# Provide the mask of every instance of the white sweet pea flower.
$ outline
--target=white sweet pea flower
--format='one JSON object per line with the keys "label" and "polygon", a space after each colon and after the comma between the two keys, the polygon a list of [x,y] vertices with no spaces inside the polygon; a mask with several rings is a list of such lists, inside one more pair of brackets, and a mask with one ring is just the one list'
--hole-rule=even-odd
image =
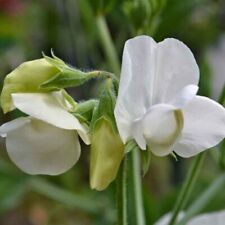
{"label": "white sweet pea flower", "polygon": [[29,116],[19,118],[4,124],[0,128],[0,134],[2,137],[6,137],[6,147],[10,158],[20,169],[29,174],[42,174],[55,175],[63,173],[72,167],[77,161],[80,155],[80,146],[77,133],[78,133],[86,144],[90,144],[87,128],[76,119],[73,115],[68,112],[69,104],[62,96],[61,92],[55,92],[51,93],[20,93],[12,94],[12,98],[14,106]]}
{"label": "white sweet pea flower", "polygon": [[225,110],[223,106],[208,98],[200,96],[195,96],[198,90],[199,74],[199,70],[194,57],[189,48],[181,42],[175,39],[170,38],[158,43],[148,36],[141,36],[128,40],[125,45],[123,55],[121,77],[117,102],[115,109],[115,116],[119,132],[124,143],[131,139],[135,139],[140,148],[145,150],[148,145],[153,153],[158,156],[164,156],[170,154],[173,150],[179,155],[183,157],[190,157],[197,154],[206,149],[214,146],[220,142],[225,136]]}
{"label": "white sweet pea flower", "polygon": [[[188,221],[187,225],[224,225],[225,221],[225,212],[224,210],[222,211],[214,212],[202,214],[199,215],[194,217]],[[171,217],[171,213],[169,213],[165,215],[157,221],[154,225],[168,225]],[[184,214],[183,212],[179,214],[178,218],[178,222],[183,218]]]}

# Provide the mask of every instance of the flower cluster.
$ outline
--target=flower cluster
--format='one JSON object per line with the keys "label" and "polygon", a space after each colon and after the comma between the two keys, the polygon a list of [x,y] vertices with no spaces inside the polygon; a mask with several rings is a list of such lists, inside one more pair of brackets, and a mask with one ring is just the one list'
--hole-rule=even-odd
{"label": "flower cluster", "polygon": [[[4,124],[0,128],[0,135],[6,138],[6,148],[11,159],[20,169],[29,174],[44,174],[55,175],[60,174],[68,170],[78,161],[81,151],[78,135],[86,145],[91,144],[90,153],[90,182],[92,189],[103,190],[115,179],[125,152],[125,145],[132,140],[143,150],[147,148],[154,154],[158,156],[164,156],[174,152],[183,157],[190,157],[219,143],[225,136],[225,111],[224,107],[208,98],[196,95],[198,90],[199,70],[193,55],[186,45],[176,39],[167,39],[157,44],[152,38],[145,36],[140,36],[127,41],[124,48],[120,82],[118,91],[118,80],[108,72],[94,71],[85,73],[69,66],[53,54],[53,58],[45,56],[41,59],[25,62],[6,76],[1,96],[1,107],[5,113],[17,109],[27,115]],[[105,80],[104,88],[99,99],[76,103],[64,88],[80,86],[90,79],[101,75]]]}

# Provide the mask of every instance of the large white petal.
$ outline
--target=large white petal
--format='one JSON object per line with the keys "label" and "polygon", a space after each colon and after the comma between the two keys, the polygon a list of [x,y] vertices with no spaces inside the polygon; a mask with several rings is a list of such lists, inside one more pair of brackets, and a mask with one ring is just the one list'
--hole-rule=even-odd
{"label": "large white petal", "polygon": [[12,95],[13,103],[18,109],[34,118],[41,120],[45,122],[53,125],[60,128],[71,130],[77,130],[82,133],[82,137],[86,137],[84,139],[85,142],[89,138],[86,130],[80,123],[77,118],[76,118],[71,114],[62,106],[62,102],[56,97],[56,93],[16,93]]}
{"label": "large white petal", "polygon": [[74,106],[69,103],[71,102],[67,102],[69,101],[65,98],[64,93],[64,91],[66,95],[68,93],[64,90],[59,90],[61,91],[55,91],[50,93],[56,98],[56,99],[61,106],[62,107],[67,111],[71,110],[73,107]]}
{"label": "large white petal", "polygon": [[0,136],[2,137],[6,137],[9,132],[16,129],[20,128],[20,127],[25,125],[25,124],[30,122],[30,118],[28,117],[21,117],[19,118],[18,118],[12,121],[6,123],[2,125],[1,124],[0,131]]}
{"label": "large white petal", "polygon": [[[42,174],[55,175],[60,174],[68,170],[76,163],[79,158],[80,154],[80,146],[77,135],[76,131],[62,129],[36,119],[30,118],[30,122],[26,123],[22,126],[18,127],[15,126],[15,130],[10,130],[7,134],[6,141],[6,145],[7,151],[9,155],[12,160],[20,169],[29,174]],[[10,127],[13,123],[17,124],[17,121],[11,121]]]}
{"label": "large white petal", "polygon": [[83,129],[81,130],[77,130],[78,133],[81,138],[86,145],[90,145],[91,144],[90,135],[90,130],[88,126],[86,124],[82,123],[81,125]]}
{"label": "large white petal", "polygon": [[143,122],[142,120],[143,118],[139,119],[138,119],[133,122],[131,130],[132,138],[135,139],[136,142],[140,148],[140,149],[145,150],[146,150],[146,146],[147,144],[144,136],[143,129]]}
{"label": "large white petal", "polygon": [[[141,121],[142,125],[142,133],[145,140],[150,149],[155,155],[160,156],[168,155],[173,151],[172,147],[177,140],[180,136],[183,125],[183,119],[181,111],[175,110],[173,106],[168,105],[164,104],[159,104],[150,108],[149,110]],[[141,143],[141,140],[138,140],[139,136],[135,136],[136,143]]]}
{"label": "large white petal", "polygon": [[118,98],[116,104],[115,111],[115,115],[117,123],[118,128],[122,139],[125,143],[131,136],[131,122],[135,119],[142,117],[151,104],[151,87],[154,71],[154,56],[153,52],[156,45],[155,41],[151,38],[147,36],[141,36],[128,40],[125,44],[123,54],[122,64],[121,75]]}
{"label": "large white petal", "polygon": [[198,86],[194,85],[188,85],[186,86],[180,91],[170,103],[170,104],[174,106],[175,108],[180,109],[186,106],[196,95],[199,88]]}
{"label": "large white petal", "polygon": [[195,155],[206,149],[210,148],[218,144],[225,136],[225,108],[216,102],[205,97],[200,96],[196,96],[183,110],[184,118],[184,126],[181,139],[179,141],[174,147],[175,152],[179,155],[183,157],[190,157]]}
{"label": "large white petal", "polygon": [[197,85],[199,81],[199,71],[198,66],[192,53],[188,47],[182,42],[172,38],[169,38],[157,44],[156,56],[156,60],[153,89],[154,88],[152,100],[152,104],[163,103],[167,103],[174,99],[177,94],[186,86],[192,84]]}
{"label": "large white petal", "polygon": [[194,85],[198,84],[199,78],[199,70],[194,57],[189,48],[181,42],[175,39],[170,38],[156,44],[153,39],[147,36],[139,36],[127,41],[124,48],[122,63],[121,77],[118,97],[115,109],[115,115],[119,132],[124,142],[125,142],[131,138],[131,122],[142,117],[150,106],[160,103],[166,103],[170,104],[172,100],[176,103],[184,105],[180,100],[188,100],[179,98],[177,102],[177,97],[187,85]]}

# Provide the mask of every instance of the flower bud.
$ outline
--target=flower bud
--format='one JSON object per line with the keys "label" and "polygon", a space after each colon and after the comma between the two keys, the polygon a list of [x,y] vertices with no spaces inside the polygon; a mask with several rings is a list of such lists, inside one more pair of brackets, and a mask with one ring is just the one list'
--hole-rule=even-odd
{"label": "flower bud", "polygon": [[58,72],[59,74],[59,69],[48,62],[43,58],[39,59],[22,63],[22,64],[6,76],[6,77],[4,81],[3,89],[1,95],[1,106],[4,112],[5,113],[6,113],[14,109],[14,106],[13,106],[11,94],[14,93],[21,93],[38,92],[39,88],[39,87],[42,83],[56,75]]}
{"label": "flower bud", "polygon": [[124,155],[124,146],[118,134],[114,130],[110,121],[109,121],[103,117],[97,121],[95,125],[95,128],[93,132],[91,143],[92,143],[91,148],[91,153],[90,176],[90,182],[91,188],[100,191],[106,188],[116,177],[119,167]]}
{"label": "flower bud", "polygon": [[68,87],[73,87],[78,86],[84,83],[90,79],[99,75],[99,71],[94,71],[86,73],[68,66],[64,61],[57,57],[52,53],[52,57],[44,56],[44,58],[36,60],[26,62],[22,64],[6,76],[1,96],[1,105],[3,109],[4,113],[8,112],[14,109],[12,102],[11,93],[24,93],[43,92],[47,92],[59,90]]}
{"label": "flower bud", "polygon": [[91,147],[90,170],[90,182],[91,188],[95,189],[100,191],[106,188],[116,177],[119,167],[124,155],[124,146],[118,134],[113,113],[116,99],[114,92],[115,87],[112,78],[106,80],[105,88],[100,98],[99,102],[94,111],[91,124]]}

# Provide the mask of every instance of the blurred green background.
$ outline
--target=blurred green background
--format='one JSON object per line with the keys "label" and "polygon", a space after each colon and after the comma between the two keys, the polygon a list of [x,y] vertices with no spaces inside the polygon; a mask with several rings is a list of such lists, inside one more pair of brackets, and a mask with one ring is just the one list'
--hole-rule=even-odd
{"label": "blurred green background", "polygon": [[[49,55],[52,48],[57,56],[74,66],[85,70],[98,69],[119,73],[119,66],[124,43],[129,38],[142,34],[153,36],[158,42],[168,37],[173,37],[182,41],[190,47],[194,54],[200,67],[201,74],[200,91],[201,95],[209,96],[223,103],[221,95],[225,82],[225,1],[211,0],[79,0],[0,0],[0,82],[1,86],[6,75],[22,62],[42,57],[42,51]],[[101,193],[89,189],[89,149],[84,145],[81,158],[76,166],[65,174],[56,177],[42,176],[29,176],[19,171],[8,158],[5,148],[4,139],[0,140],[0,225],[110,225],[116,222],[115,183],[111,184],[109,188]],[[176,160],[171,157],[159,158],[152,156],[150,168],[143,180],[144,201],[147,225],[153,224],[160,216],[171,210],[178,194],[181,186],[193,159],[180,159]],[[201,171],[187,207],[221,174],[225,172],[225,146],[223,142],[220,146],[207,152]],[[81,87],[69,91],[77,101],[98,95],[101,81],[93,81]],[[210,204],[206,204],[202,211],[225,209],[225,184],[223,190],[211,199]],[[19,115],[17,111],[4,115],[1,111],[0,116],[1,124]],[[130,225],[134,221],[129,214]]]}

